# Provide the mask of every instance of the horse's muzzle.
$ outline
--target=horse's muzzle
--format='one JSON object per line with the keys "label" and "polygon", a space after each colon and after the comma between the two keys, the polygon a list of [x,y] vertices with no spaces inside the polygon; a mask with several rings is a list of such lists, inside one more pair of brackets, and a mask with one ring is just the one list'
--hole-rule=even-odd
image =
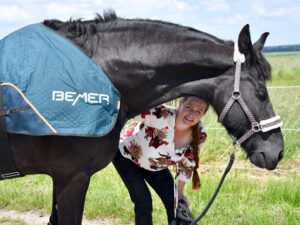
{"label": "horse's muzzle", "polygon": [[274,170],[277,166],[278,162],[283,158],[284,152],[282,147],[279,151],[275,149],[270,149],[263,151],[258,151],[253,153],[250,157],[250,161],[255,165],[261,168],[265,168],[269,170]]}

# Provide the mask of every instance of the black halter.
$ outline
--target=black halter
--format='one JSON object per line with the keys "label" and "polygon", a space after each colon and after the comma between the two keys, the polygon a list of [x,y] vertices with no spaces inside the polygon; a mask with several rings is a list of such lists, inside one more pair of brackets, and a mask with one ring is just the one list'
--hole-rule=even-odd
{"label": "black halter", "polygon": [[[240,57],[237,58],[236,65],[235,76],[234,85],[234,89],[231,97],[225,106],[221,113],[219,117],[218,122],[222,123],[225,117],[231,108],[234,102],[237,101],[240,105],[250,121],[252,125],[252,128],[236,141],[235,144],[240,144],[246,140],[255,133],[260,131],[265,132],[281,127],[283,123],[280,120],[280,116],[276,116],[268,119],[257,122],[255,118],[244,101],[240,92],[240,81],[241,69],[241,65],[244,61],[244,57],[240,52]],[[236,47],[235,50],[237,49]]]}

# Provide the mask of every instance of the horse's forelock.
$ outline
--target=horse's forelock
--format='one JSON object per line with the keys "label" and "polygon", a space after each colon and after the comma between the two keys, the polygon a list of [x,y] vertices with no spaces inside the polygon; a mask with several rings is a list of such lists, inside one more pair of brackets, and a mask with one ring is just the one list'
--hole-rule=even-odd
{"label": "horse's forelock", "polygon": [[259,54],[258,60],[258,64],[261,68],[261,76],[263,76],[264,80],[270,80],[271,78],[271,66],[267,60],[265,58],[261,52]]}
{"label": "horse's forelock", "polygon": [[247,62],[246,68],[247,66],[253,74],[251,75],[256,77],[256,79],[270,80],[271,78],[271,66],[264,56],[262,52],[260,51],[255,50],[250,54],[252,55],[248,55],[249,59]]}
{"label": "horse's forelock", "polygon": [[265,72],[266,76],[265,74],[265,80],[270,80],[271,78],[271,71],[272,69],[270,64],[265,58],[264,63]]}

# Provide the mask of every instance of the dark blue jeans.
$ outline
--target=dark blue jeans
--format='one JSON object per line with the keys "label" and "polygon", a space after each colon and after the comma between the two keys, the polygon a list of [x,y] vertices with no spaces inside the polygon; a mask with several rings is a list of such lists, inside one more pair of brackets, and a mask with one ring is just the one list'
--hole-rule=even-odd
{"label": "dark blue jeans", "polygon": [[156,192],[159,196],[163,203],[166,209],[168,218],[169,225],[174,219],[174,181],[172,175],[168,169],[157,171],[152,171],[146,170],[140,167],[133,162],[128,159],[124,158],[119,151],[118,152],[113,161],[113,164],[118,172],[129,192],[131,199],[134,204],[135,218],[135,225],[152,225],[152,200],[150,192],[146,184],[146,181]]}

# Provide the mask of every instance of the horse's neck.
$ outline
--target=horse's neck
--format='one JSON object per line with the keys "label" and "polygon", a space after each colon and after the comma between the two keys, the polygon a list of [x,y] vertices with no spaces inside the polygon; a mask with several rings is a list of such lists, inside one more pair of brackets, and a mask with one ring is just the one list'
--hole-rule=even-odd
{"label": "horse's neck", "polygon": [[[201,40],[185,40],[174,42],[166,42],[163,36],[160,41],[156,40],[143,40],[129,42],[125,40],[121,40],[119,46],[115,46],[117,42],[113,37],[109,37],[106,42],[112,44],[110,47],[104,43],[105,49],[99,45],[97,57],[93,59],[101,66],[121,93],[122,97],[122,103],[126,105],[130,117],[142,112],[157,105],[186,94],[185,90],[180,87],[191,82],[203,79],[215,77],[223,73],[233,65],[233,48],[223,45]],[[122,42],[127,43],[122,45]]]}

